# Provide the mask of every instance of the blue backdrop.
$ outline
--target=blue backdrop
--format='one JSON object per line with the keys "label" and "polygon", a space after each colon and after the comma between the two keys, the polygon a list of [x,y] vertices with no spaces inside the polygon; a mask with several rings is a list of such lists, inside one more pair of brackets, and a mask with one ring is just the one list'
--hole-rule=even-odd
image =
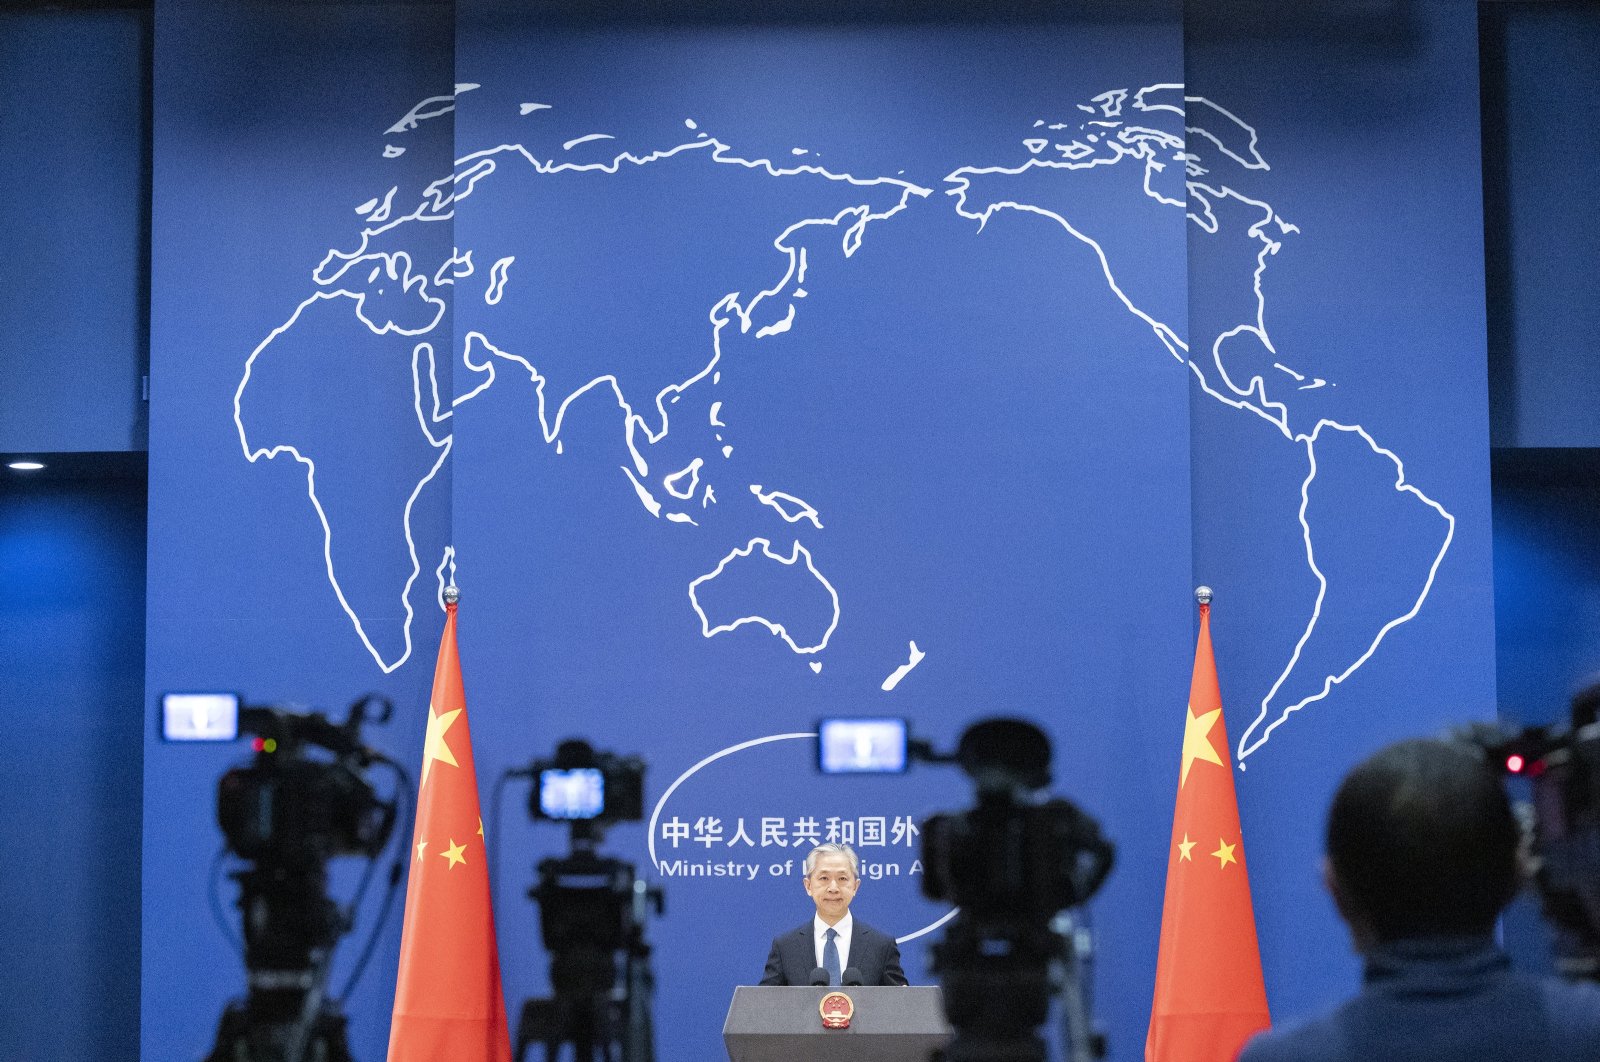
{"label": "blue backdrop", "polygon": [[[1120,865],[1097,903],[1099,1005],[1117,1058],[1139,1057],[1150,996],[1198,581],[1219,588],[1214,622],[1273,1006],[1288,1015],[1348,988],[1336,924],[1314,888],[1315,825],[1338,774],[1382,739],[1493,711],[1473,7],[1424,7],[1417,50],[1379,56],[1372,99],[1305,76],[1310,39],[1260,55],[1209,37],[1185,47],[1180,20],[1014,27],[551,28],[485,6],[331,9],[309,22],[249,6],[217,19],[172,3],[157,17],[149,690],[219,686],[335,707],[371,687],[397,698],[399,717],[371,740],[417,763],[444,578],[462,585],[462,655],[480,775],[486,781],[576,735],[649,760],[648,823],[614,830],[607,845],[667,887],[667,915],[654,925],[663,1059],[713,1058],[730,988],[757,980],[770,937],[808,915],[794,863],[814,839],[849,838],[868,862],[859,915],[902,938],[910,975],[925,982],[928,932],[949,910],[920,898],[916,819],[968,797],[955,773],[920,769],[900,780],[821,781],[806,735],[823,713],[900,713],[942,745],[983,714],[1036,718],[1056,739],[1058,788],[1099,818],[1120,846]],[[199,1055],[241,979],[214,975],[227,938],[204,918],[214,779],[239,751],[163,747],[151,736],[146,759],[145,897],[144,949],[146,1054]],[[514,805],[489,823],[509,1005],[547,987],[534,910],[522,897],[536,859],[564,846],[559,830],[530,824]],[[378,1057],[386,1037],[399,927],[392,925],[349,1005],[357,1057]]]}
{"label": "blue backdrop", "polygon": [[[1337,782],[1353,763],[1384,743],[1495,715],[1494,625],[1488,482],[1476,13],[1471,4],[1435,2],[1339,21],[1326,8],[1307,12],[1268,41],[1239,35],[1241,5],[1216,5],[1186,13],[1188,91],[1222,103],[1253,125],[1268,166],[1233,175],[1233,189],[1268,204],[1295,232],[1262,226],[1278,247],[1261,258],[1261,240],[1230,244],[1190,227],[1191,326],[1197,355],[1244,322],[1265,330],[1265,347],[1246,330],[1222,341],[1220,363],[1237,389],[1217,388],[1226,398],[1269,410],[1278,423],[1194,391],[1194,531],[1197,575],[1226,589],[1226,624],[1217,635],[1220,676],[1236,746],[1254,746],[1293,707],[1313,697],[1246,757],[1238,783],[1268,989],[1276,1020],[1315,1010],[1347,995],[1359,972],[1318,874],[1323,816]],[[1258,285],[1229,281],[1260,268]],[[1260,211],[1233,208],[1247,226]]]}
{"label": "blue backdrop", "polygon": [[139,785],[138,747],[143,735],[135,708],[142,698],[145,514],[142,476],[28,483],[10,476],[0,489],[0,696],[19,734],[0,755],[0,768],[8,780],[0,838],[12,851],[38,853],[25,872],[8,876],[8,919],[0,942],[19,972],[0,1004],[0,1055],[11,1058],[131,1057],[139,1026],[138,980],[128,961],[138,950],[140,809],[132,794]]}

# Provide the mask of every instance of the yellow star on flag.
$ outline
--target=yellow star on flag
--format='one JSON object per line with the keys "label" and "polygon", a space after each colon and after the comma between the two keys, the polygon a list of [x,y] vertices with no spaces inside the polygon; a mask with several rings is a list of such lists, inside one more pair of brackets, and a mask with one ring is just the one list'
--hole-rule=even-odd
{"label": "yellow star on flag", "polygon": [[465,863],[464,852],[464,845],[456,844],[451,837],[451,846],[445,851],[439,854],[448,860],[448,866],[452,868],[456,865]]}
{"label": "yellow star on flag", "polygon": [[423,859],[424,851],[427,846],[428,842],[425,840],[418,843],[416,847],[418,860],[420,863]]}
{"label": "yellow star on flag", "polygon": [[429,715],[425,739],[424,758],[422,770],[421,785],[425,785],[433,762],[437,760],[453,766],[458,766],[455,756],[445,740],[445,734],[462,713],[462,709],[454,709],[441,716],[436,714],[430,703]]}
{"label": "yellow star on flag", "polygon": [[1184,839],[1178,846],[1181,851],[1180,860],[1192,861],[1191,850],[1195,846],[1196,842],[1191,841],[1185,832]]}
{"label": "yellow star on flag", "polygon": [[1226,866],[1229,863],[1237,863],[1234,853],[1237,846],[1229,844],[1219,838],[1219,849],[1211,854],[1219,859],[1219,869]]}
{"label": "yellow star on flag", "polygon": [[1188,711],[1182,753],[1180,790],[1185,782],[1193,762],[1198,759],[1221,766],[1223,762],[1207,736],[1220,717],[1221,709],[1215,709],[1198,717],[1194,715],[1191,707]]}
{"label": "yellow star on flag", "polygon": [[484,829],[481,815],[478,820],[478,828],[477,833],[480,838],[485,837]]}

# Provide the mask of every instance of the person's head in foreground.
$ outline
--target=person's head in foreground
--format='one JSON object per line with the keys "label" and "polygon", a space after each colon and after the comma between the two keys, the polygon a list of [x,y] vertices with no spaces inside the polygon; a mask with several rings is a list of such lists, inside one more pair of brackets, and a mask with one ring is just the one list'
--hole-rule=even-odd
{"label": "person's head in foreground", "polygon": [[1359,951],[1397,940],[1447,936],[1487,936],[1519,886],[1519,829],[1502,785],[1475,748],[1441,740],[1408,740],[1385,748],[1355,768],[1340,785],[1328,817],[1324,874],[1341,914],[1349,924]]}

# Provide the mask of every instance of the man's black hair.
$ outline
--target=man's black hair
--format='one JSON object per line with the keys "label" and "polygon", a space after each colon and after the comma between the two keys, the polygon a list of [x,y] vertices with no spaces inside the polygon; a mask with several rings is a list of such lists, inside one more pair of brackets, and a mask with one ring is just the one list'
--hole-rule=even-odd
{"label": "man's black hair", "polygon": [[1327,823],[1326,852],[1351,914],[1364,918],[1380,941],[1438,935],[1489,933],[1498,914],[1515,893],[1518,883],[1518,828],[1503,787],[1476,750],[1457,743],[1434,740],[1410,740],[1386,747],[1357,767],[1343,781],[1334,799]]}

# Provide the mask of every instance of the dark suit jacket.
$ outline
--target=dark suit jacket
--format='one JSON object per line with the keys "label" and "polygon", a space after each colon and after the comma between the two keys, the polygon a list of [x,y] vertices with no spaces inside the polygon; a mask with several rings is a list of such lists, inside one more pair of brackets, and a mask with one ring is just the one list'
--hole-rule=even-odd
{"label": "dark suit jacket", "polygon": [[[908,983],[901,966],[899,951],[895,939],[854,918],[847,966],[861,972],[864,986],[904,986]],[[808,919],[803,925],[774,939],[760,984],[765,986],[808,985],[811,972],[817,967],[813,930],[814,920]]]}

